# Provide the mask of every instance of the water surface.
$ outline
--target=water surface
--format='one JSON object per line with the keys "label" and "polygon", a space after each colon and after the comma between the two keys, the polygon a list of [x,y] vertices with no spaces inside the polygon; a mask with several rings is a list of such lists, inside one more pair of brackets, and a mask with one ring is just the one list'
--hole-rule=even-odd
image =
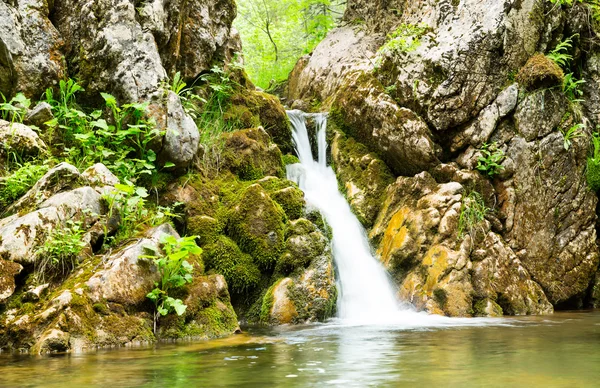
{"label": "water surface", "polygon": [[347,326],[331,324],[276,329],[250,329],[248,333],[221,340],[207,341],[190,344],[162,344],[149,348],[125,349],[78,354],[35,357],[20,355],[0,355],[0,387],[79,387],[83,386],[114,387],[144,386],[149,387],[401,387],[482,387],[531,386],[550,387],[591,387],[600,384],[600,311],[573,313],[560,313],[547,317],[508,318],[485,325],[408,329],[399,329],[392,326]]}

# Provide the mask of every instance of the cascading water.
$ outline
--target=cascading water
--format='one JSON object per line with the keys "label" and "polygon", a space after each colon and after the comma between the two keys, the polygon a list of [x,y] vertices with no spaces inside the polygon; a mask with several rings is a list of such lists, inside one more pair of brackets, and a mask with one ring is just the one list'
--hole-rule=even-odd
{"label": "cascading water", "polygon": [[[326,114],[309,114],[296,110],[287,112],[293,128],[292,138],[300,163],[287,166],[288,179],[296,182],[304,192],[307,203],[321,212],[332,230],[333,254],[337,269],[339,290],[338,307],[338,314],[344,325],[373,325],[403,329],[421,327],[439,327],[502,324],[500,320],[485,318],[451,318],[423,313],[418,313],[411,309],[401,307],[395,295],[394,288],[384,269],[379,262],[372,254],[365,231],[355,216],[343,195],[339,192],[337,178],[332,168],[327,166],[327,144],[326,140],[327,118]],[[317,130],[318,160],[314,160],[306,123],[308,117],[313,117]]]}
{"label": "cascading water", "polygon": [[[339,289],[340,294],[338,304],[339,317],[347,321],[372,323],[388,322],[398,315],[400,310],[393,288],[384,269],[372,255],[364,229],[352,212],[346,200],[339,191],[336,175],[326,162],[326,153],[327,147],[326,138],[327,116],[323,114],[309,115],[300,111],[289,111],[288,115],[293,127],[293,141],[301,164],[288,166],[288,179],[295,181],[304,192],[307,203],[318,209],[332,229],[333,239],[333,253],[337,268]],[[313,159],[306,123],[307,116],[313,116],[317,128],[318,160]]]}

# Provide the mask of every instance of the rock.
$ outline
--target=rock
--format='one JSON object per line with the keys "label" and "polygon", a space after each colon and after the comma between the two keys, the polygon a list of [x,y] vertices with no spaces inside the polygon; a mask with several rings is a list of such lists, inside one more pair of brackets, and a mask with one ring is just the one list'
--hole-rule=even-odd
{"label": "rock", "polygon": [[274,285],[272,292],[272,307],[271,307],[269,319],[280,324],[292,324],[298,315],[296,308],[288,296],[288,288],[294,284],[291,278],[285,278]]}
{"label": "rock", "polygon": [[38,354],[41,353],[46,353],[65,352],[70,349],[70,338],[69,334],[57,329],[50,329],[42,335],[38,342],[33,346],[33,352]]}
{"label": "rock", "polygon": [[171,90],[168,94],[166,106],[167,110],[167,127],[163,142],[163,147],[160,156],[164,162],[170,162],[174,164],[176,168],[185,168],[190,164],[198,151],[200,135],[197,127],[195,123],[184,111],[178,96]]}
{"label": "rock", "polygon": [[85,179],[90,186],[95,187],[114,186],[119,183],[119,179],[102,163],[98,163],[86,169],[81,175],[82,178]]}
{"label": "rock", "polygon": [[292,186],[276,191],[270,195],[273,200],[280,205],[290,220],[298,219],[304,214],[306,203],[304,199],[304,193],[297,187]]}
{"label": "rock", "polygon": [[[517,136],[510,142],[507,153],[517,166],[513,178],[497,185],[500,201],[500,209],[507,221],[507,231],[505,237],[523,265],[541,286],[552,304],[559,304],[584,293],[593,277],[599,262],[595,231],[597,197],[588,189],[584,172],[589,148],[589,138],[576,138],[569,151],[564,150],[563,134],[554,132],[541,139],[530,141]],[[554,115],[552,110],[545,115],[536,117],[537,121],[526,123],[532,128],[544,128]]]}
{"label": "rock", "polygon": [[536,139],[545,137],[556,129],[561,123],[567,111],[568,106],[568,102],[564,94],[550,90],[547,90],[527,95],[517,108],[514,116],[516,129],[521,136],[527,141],[533,141]]}
{"label": "rock", "polygon": [[93,302],[100,302],[104,300],[125,305],[137,305],[146,301],[146,295],[152,290],[155,281],[159,280],[159,275],[153,263],[149,260],[140,256],[151,254],[150,248],[159,249],[160,238],[164,235],[170,235],[180,238],[177,233],[170,225],[166,224],[147,231],[146,237],[127,246],[122,250],[104,258],[103,268],[95,273],[86,283],[89,288],[89,295]]}
{"label": "rock", "polygon": [[26,194],[8,208],[6,213],[14,213],[26,209],[36,208],[40,204],[47,199],[58,192],[67,188],[71,188],[78,184],[81,176],[77,168],[65,162],[62,162],[51,169],[43,176],[36,183]]}
{"label": "rock", "polygon": [[48,3],[40,0],[26,0],[17,2],[0,2],[0,15],[4,15],[0,20],[0,92],[8,97],[20,91],[29,97],[38,98],[46,88],[56,85],[65,75],[65,69],[61,53],[63,42],[56,29],[49,19],[50,7]]}
{"label": "rock", "polygon": [[[506,314],[545,314],[554,311],[543,291],[501,236],[491,231],[491,224],[483,218],[473,225],[461,225],[460,217],[471,200],[464,187],[486,187],[476,172],[471,177],[450,165],[434,171],[441,181],[462,177],[463,183],[456,182],[438,183],[429,173],[423,173],[411,178],[400,177],[388,190],[382,210],[370,235],[381,261],[392,274],[399,287],[400,298],[413,304],[417,309],[454,316],[471,316],[474,310],[477,314],[497,314],[497,309],[480,308],[482,301],[489,300],[492,306],[497,303]],[[465,236],[458,238],[461,229]]]}
{"label": "rock", "polygon": [[261,321],[270,324],[292,324],[313,322],[326,320],[334,315],[337,299],[337,292],[333,267],[333,260],[329,241],[316,226],[306,219],[301,219],[291,222],[287,231],[286,246],[286,251],[279,259],[275,272],[289,276],[272,285],[263,298],[261,312]]}
{"label": "rock", "polygon": [[0,257],[22,264],[34,264],[37,258],[37,250],[45,241],[50,232],[55,228],[63,224],[68,220],[76,218],[84,220],[84,228],[95,223],[103,212],[101,197],[96,191],[89,187],[84,187],[67,192],[57,194],[39,205],[39,209],[19,217],[14,217],[0,227]]}
{"label": "rock", "polygon": [[411,110],[401,107],[386,93],[382,84],[371,73],[357,73],[348,75],[332,103],[332,121],[345,132],[378,153],[390,168],[398,175],[412,175],[424,170],[431,168],[440,163],[438,159],[438,146],[433,142],[431,133],[426,123]]}
{"label": "rock", "polygon": [[24,293],[23,298],[24,301],[35,302],[39,301],[43,293],[48,289],[50,285],[49,283],[45,283],[36,287],[31,287]]}
{"label": "rock", "polygon": [[276,176],[283,177],[284,171],[281,152],[277,146],[271,143],[271,138],[262,127],[234,132],[222,135],[225,143],[222,155],[222,165],[237,175],[241,180],[254,180],[262,178],[266,176]]}
{"label": "rock", "polygon": [[340,132],[336,132],[331,147],[335,170],[339,180],[345,183],[346,196],[353,210],[365,227],[369,228],[373,225],[381,207],[386,187],[394,181],[393,176],[386,164],[364,146],[353,139],[347,137]]}
{"label": "rock", "polygon": [[183,301],[187,307],[185,313],[181,316],[172,315],[161,319],[159,333],[162,337],[171,338],[204,339],[230,335],[239,330],[236,314],[231,305],[227,282],[222,275],[210,275],[208,276],[197,276],[188,288],[187,295]]}
{"label": "rock", "polygon": [[52,111],[52,107],[46,102],[39,102],[34,108],[27,113],[23,121],[29,125],[33,125],[39,128],[44,128],[46,122],[51,121],[54,117]]}
{"label": "rock", "polygon": [[0,142],[4,146],[0,149],[0,153],[4,153],[8,149],[9,149],[22,157],[42,155],[47,150],[47,146],[31,128],[19,123],[12,123],[0,119]]}
{"label": "rock", "polygon": [[226,229],[227,233],[240,247],[243,251],[251,255],[255,263],[262,268],[273,268],[284,247],[284,227],[285,213],[273,201],[264,189],[256,183],[247,188],[241,196],[237,205],[231,211]]}
{"label": "rock", "polygon": [[16,286],[14,277],[22,271],[23,267],[19,264],[9,261],[4,260],[0,260],[0,303],[2,303],[10,297],[14,293]]}

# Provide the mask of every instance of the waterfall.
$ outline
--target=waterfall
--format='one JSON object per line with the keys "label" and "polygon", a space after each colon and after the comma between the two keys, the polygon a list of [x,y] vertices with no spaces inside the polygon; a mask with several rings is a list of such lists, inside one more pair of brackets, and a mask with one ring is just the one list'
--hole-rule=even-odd
{"label": "waterfall", "polygon": [[[351,209],[343,195],[339,192],[337,178],[332,168],[327,166],[326,156],[327,144],[326,139],[327,117],[324,113],[311,115],[295,110],[287,112],[293,127],[293,142],[301,163],[288,166],[288,179],[295,181],[304,192],[307,203],[319,210],[331,228],[333,236],[332,243],[333,254],[337,269],[339,293],[338,306],[339,317],[345,321],[363,323],[380,323],[396,321],[400,312],[399,304],[392,285],[386,272],[377,259],[373,257],[365,231]],[[313,117],[317,128],[318,160],[313,158],[306,122],[307,117]]]}

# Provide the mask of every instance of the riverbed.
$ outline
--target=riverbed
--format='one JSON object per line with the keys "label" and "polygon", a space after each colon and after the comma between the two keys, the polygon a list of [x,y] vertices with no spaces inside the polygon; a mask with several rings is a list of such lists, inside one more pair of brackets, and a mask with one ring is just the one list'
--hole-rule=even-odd
{"label": "riverbed", "polygon": [[400,387],[404,386],[459,387],[504,387],[508,386],[573,387],[597,386],[600,379],[600,310],[587,312],[557,313],[551,316],[504,318],[500,320],[479,320],[456,326],[402,328],[391,326],[350,326],[334,321],[324,324],[272,329],[262,328],[248,328],[243,334],[224,339],[188,343],[160,344],[150,347],[103,350],[89,353],[42,356],[0,354],[0,387],[81,387],[86,386],[111,387],[327,387]]}

